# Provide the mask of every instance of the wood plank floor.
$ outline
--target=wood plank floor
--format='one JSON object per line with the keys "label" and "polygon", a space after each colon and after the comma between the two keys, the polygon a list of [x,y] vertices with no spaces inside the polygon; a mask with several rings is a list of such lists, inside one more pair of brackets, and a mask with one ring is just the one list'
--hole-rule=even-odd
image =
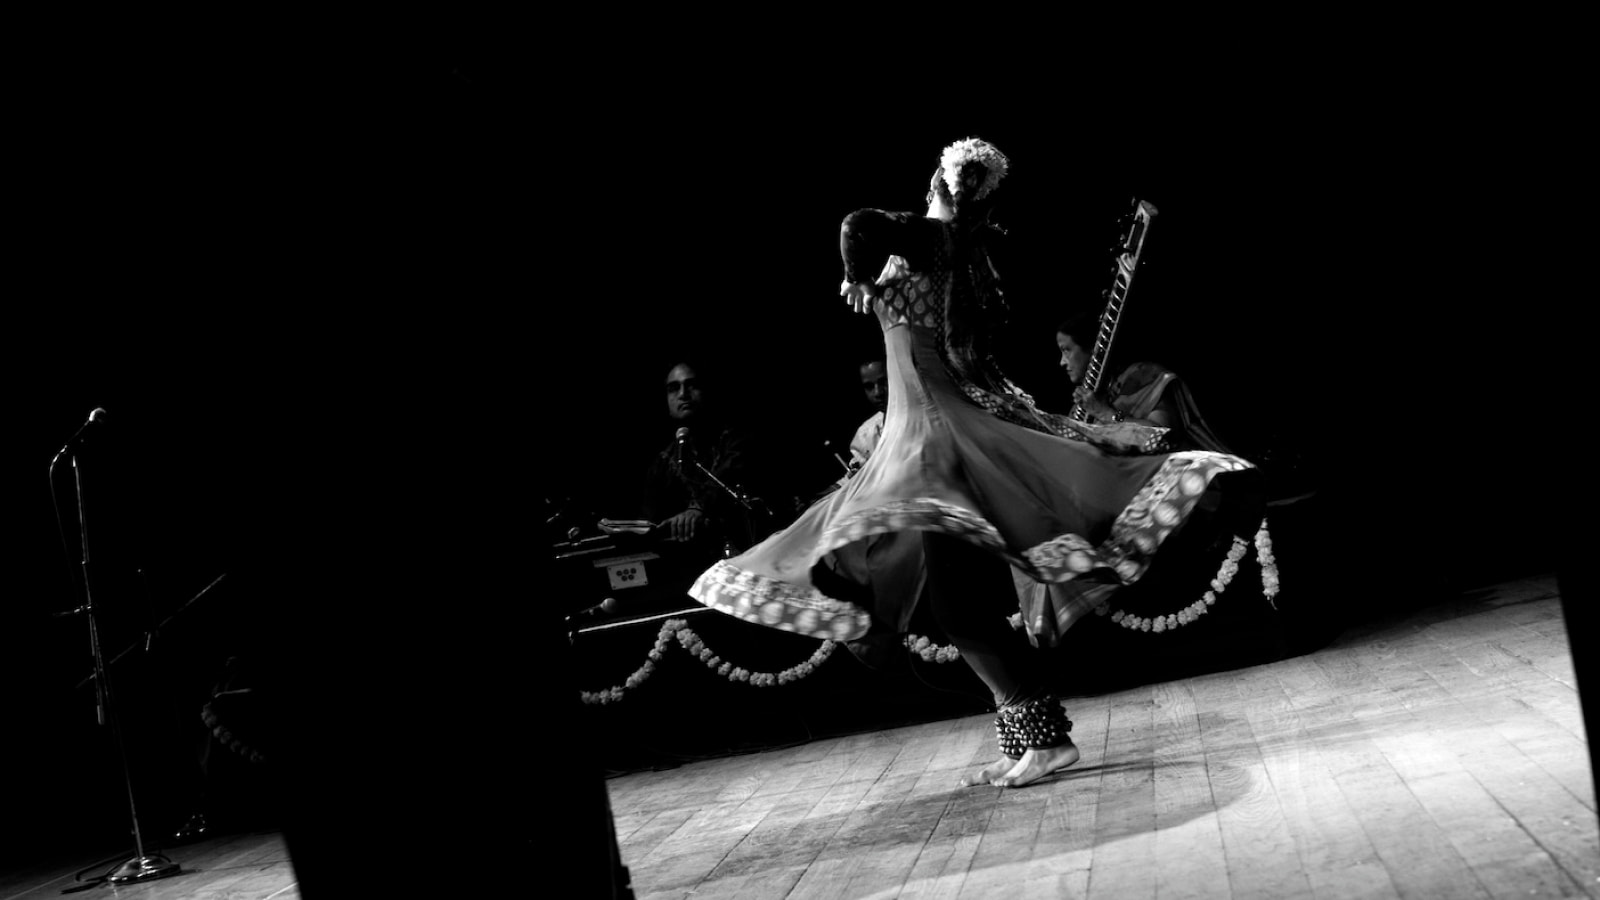
{"label": "wood plank floor", "polygon": [[1364,626],[1314,654],[1246,669],[1067,701],[1084,759],[1067,773],[1026,789],[959,788],[956,777],[992,754],[991,719],[980,716],[813,742],[804,746],[618,777],[608,781],[622,854],[639,900],[734,898],[955,898],[976,897],[1345,898],[1600,897],[1600,827],[1566,633],[1553,578],[1532,578],[1480,590],[1398,621]]}
{"label": "wood plank floor", "polygon": [[[1067,701],[1084,759],[1065,774],[1025,789],[959,788],[955,779],[993,753],[991,719],[979,716],[810,742],[796,747],[616,777],[608,782],[623,857],[639,900],[750,898],[1328,898],[1600,897],[1600,826],[1565,628],[1553,578],[1532,578],[1481,590],[1397,621],[1364,626],[1316,653],[1267,665]],[[288,900],[300,896],[282,839],[268,833],[225,837],[169,851],[183,875],[113,891],[118,898],[180,900]],[[83,862],[0,881],[0,900],[58,898]],[[543,897],[556,887],[527,883],[510,894]],[[383,886],[373,896],[408,896],[403,888]]]}
{"label": "wood plank floor", "polygon": [[[182,868],[179,874],[138,884],[110,887],[103,885],[65,896],[86,898],[112,895],[121,900],[296,900],[300,897],[289,857],[281,835],[268,832],[222,836],[165,851],[164,855]],[[0,900],[39,900],[61,897],[63,889],[73,888],[78,869],[98,861],[90,857],[64,871],[36,876],[30,886],[0,890]],[[101,875],[121,861],[113,858],[83,875],[87,879]]]}

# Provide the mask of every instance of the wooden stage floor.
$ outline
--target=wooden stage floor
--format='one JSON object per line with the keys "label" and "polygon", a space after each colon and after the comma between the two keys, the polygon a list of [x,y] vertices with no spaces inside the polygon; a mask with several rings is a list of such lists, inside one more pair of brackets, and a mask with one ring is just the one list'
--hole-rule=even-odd
{"label": "wooden stage floor", "polygon": [[[1085,758],[1065,773],[1024,789],[959,788],[956,777],[993,753],[991,717],[982,715],[817,741],[797,747],[620,776],[607,781],[621,850],[639,900],[734,898],[1107,898],[1600,897],[1600,829],[1566,631],[1553,578],[1532,578],[1480,590],[1394,621],[1363,626],[1313,654],[1255,667],[1066,701]],[[185,873],[146,884],[81,894],[180,900],[286,900],[300,896],[280,835],[267,833],[222,837],[167,852]],[[81,863],[0,879],[0,900],[58,898]],[[493,891],[504,896],[563,896],[559,885],[525,880]],[[407,896],[403,886],[376,885],[372,896]]]}
{"label": "wooden stage floor", "polygon": [[[140,900],[299,900],[300,895],[286,848],[280,835],[269,831],[216,837],[161,852],[181,867],[179,874],[138,884],[112,887],[103,884],[63,895],[62,890],[74,887],[77,871],[98,861],[92,857],[72,863],[56,871],[0,879],[0,900],[41,900],[45,898],[136,898]],[[85,879],[100,875],[120,861],[112,859],[85,874]],[[131,847],[122,857],[131,855]]]}
{"label": "wooden stage floor", "polygon": [[1262,666],[1066,701],[1084,759],[1050,780],[1023,789],[958,788],[957,775],[992,758],[992,717],[978,716],[814,742],[800,747],[617,777],[608,782],[623,857],[639,900],[735,898],[1135,898],[1600,897],[1600,828],[1565,626],[1553,576],[1502,584],[1394,621],[1353,630],[1319,652]]}

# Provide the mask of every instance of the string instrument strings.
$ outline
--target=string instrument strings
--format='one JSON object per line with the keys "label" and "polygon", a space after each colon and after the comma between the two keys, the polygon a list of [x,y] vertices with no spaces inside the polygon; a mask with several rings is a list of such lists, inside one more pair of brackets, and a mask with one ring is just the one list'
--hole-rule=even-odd
{"label": "string instrument strings", "polygon": [[[1135,198],[1132,212],[1122,218],[1128,225],[1118,245],[1114,248],[1115,258],[1112,287],[1103,294],[1107,299],[1107,304],[1101,315],[1091,355],[1082,383],[1091,393],[1098,390],[1109,352],[1141,258],[1145,240],[1157,210],[1151,203]],[[1070,415],[1072,419],[1082,422],[1087,420],[1087,413],[1081,404],[1075,403]]]}

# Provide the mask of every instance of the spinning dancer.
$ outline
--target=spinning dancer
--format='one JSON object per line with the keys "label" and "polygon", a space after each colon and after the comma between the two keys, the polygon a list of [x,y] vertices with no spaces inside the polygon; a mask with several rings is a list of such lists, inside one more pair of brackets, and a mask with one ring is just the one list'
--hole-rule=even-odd
{"label": "spinning dancer", "polygon": [[986,349],[1004,297],[987,246],[996,231],[989,214],[1009,162],[993,144],[970,138],[946,148],[929,186],[927,214],[862,209],[845,218],[840,236],[845,276],[840,292],[855,311],[875,313],[884,332],[890,392],[886,420],[877,447],[857,474],[779,533],[704,572],[689,591],[699,602],[749,621],[819,638],[846,641],[906,629],[917,603],[928,602],[935,620],[994,694],[1000,759],[962,778],[962,784],[1026,785],[1079,759],[1061,702],[1048,692],[1046,658],[1005,621],[1018,602],[1011,571],[1054,586],[1035,608],[1023,607],[1024,629],[1036,643],[1053,644],[1065,626],[1147,572],[1161,544],[1199,509],[1242,512],[1213,520],[1254,524],[1255,467],[1236,456],[1205,451],[1128,455],[1098,445],[1036,405],[1001,373]]}

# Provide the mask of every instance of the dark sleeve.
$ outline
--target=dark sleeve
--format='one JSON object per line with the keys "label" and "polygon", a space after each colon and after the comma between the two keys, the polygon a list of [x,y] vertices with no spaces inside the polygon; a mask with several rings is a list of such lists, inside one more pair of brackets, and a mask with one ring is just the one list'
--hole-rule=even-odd
{"label": "dark sleeve", "polygon": [[[694,506],[713,516],[727,516],[734,504],[733,499],[695,464],[687,461],[681,467],[675,464],[676,446],[671,444],[667,449],[656,455],[647,473],[647,517],[656,523]],[[730,488],[737,491],[751,491],[756,487],[750,483],[758,474],[755,470],[757,454],[752,454],[751,439],[741,430],[730,428],[722,430],[708,447],[700,447],[698,461]]]}
{"label": "dark sleeve", "polygon": [[934,220],[908,212],[887,212],[875,209],[860,209],[847,216],[841,225],[840,246],[846,281],[851,283],[870,282],[878,276],[890,255],[902,256],[913,271],[925,271],[932,259],[939,226]]}
{"label": "dark sleeve", "polygon": [[[713,459],[709,467],[719,480],[734,490],[747,493],[759,493],[759,485],[752,483],[758,479],[759,453],[754,452],[753,439],[739,428],[726,428],[718,437],[713,450]],[[733,500],[725,492],[696,470],[697,477],[691,489],[696,503],[710,513],[726,513]]]}
{"label": "dark sleeve", "polygon": [[682,510],[678,509],[668,509],[677,498],[672,495],[682,493],[675,489],[675,476],[664,454],[657,454],[651,461],[646,472],[645,499],[643,503],[645,518],[653,522],[657,522]]}

